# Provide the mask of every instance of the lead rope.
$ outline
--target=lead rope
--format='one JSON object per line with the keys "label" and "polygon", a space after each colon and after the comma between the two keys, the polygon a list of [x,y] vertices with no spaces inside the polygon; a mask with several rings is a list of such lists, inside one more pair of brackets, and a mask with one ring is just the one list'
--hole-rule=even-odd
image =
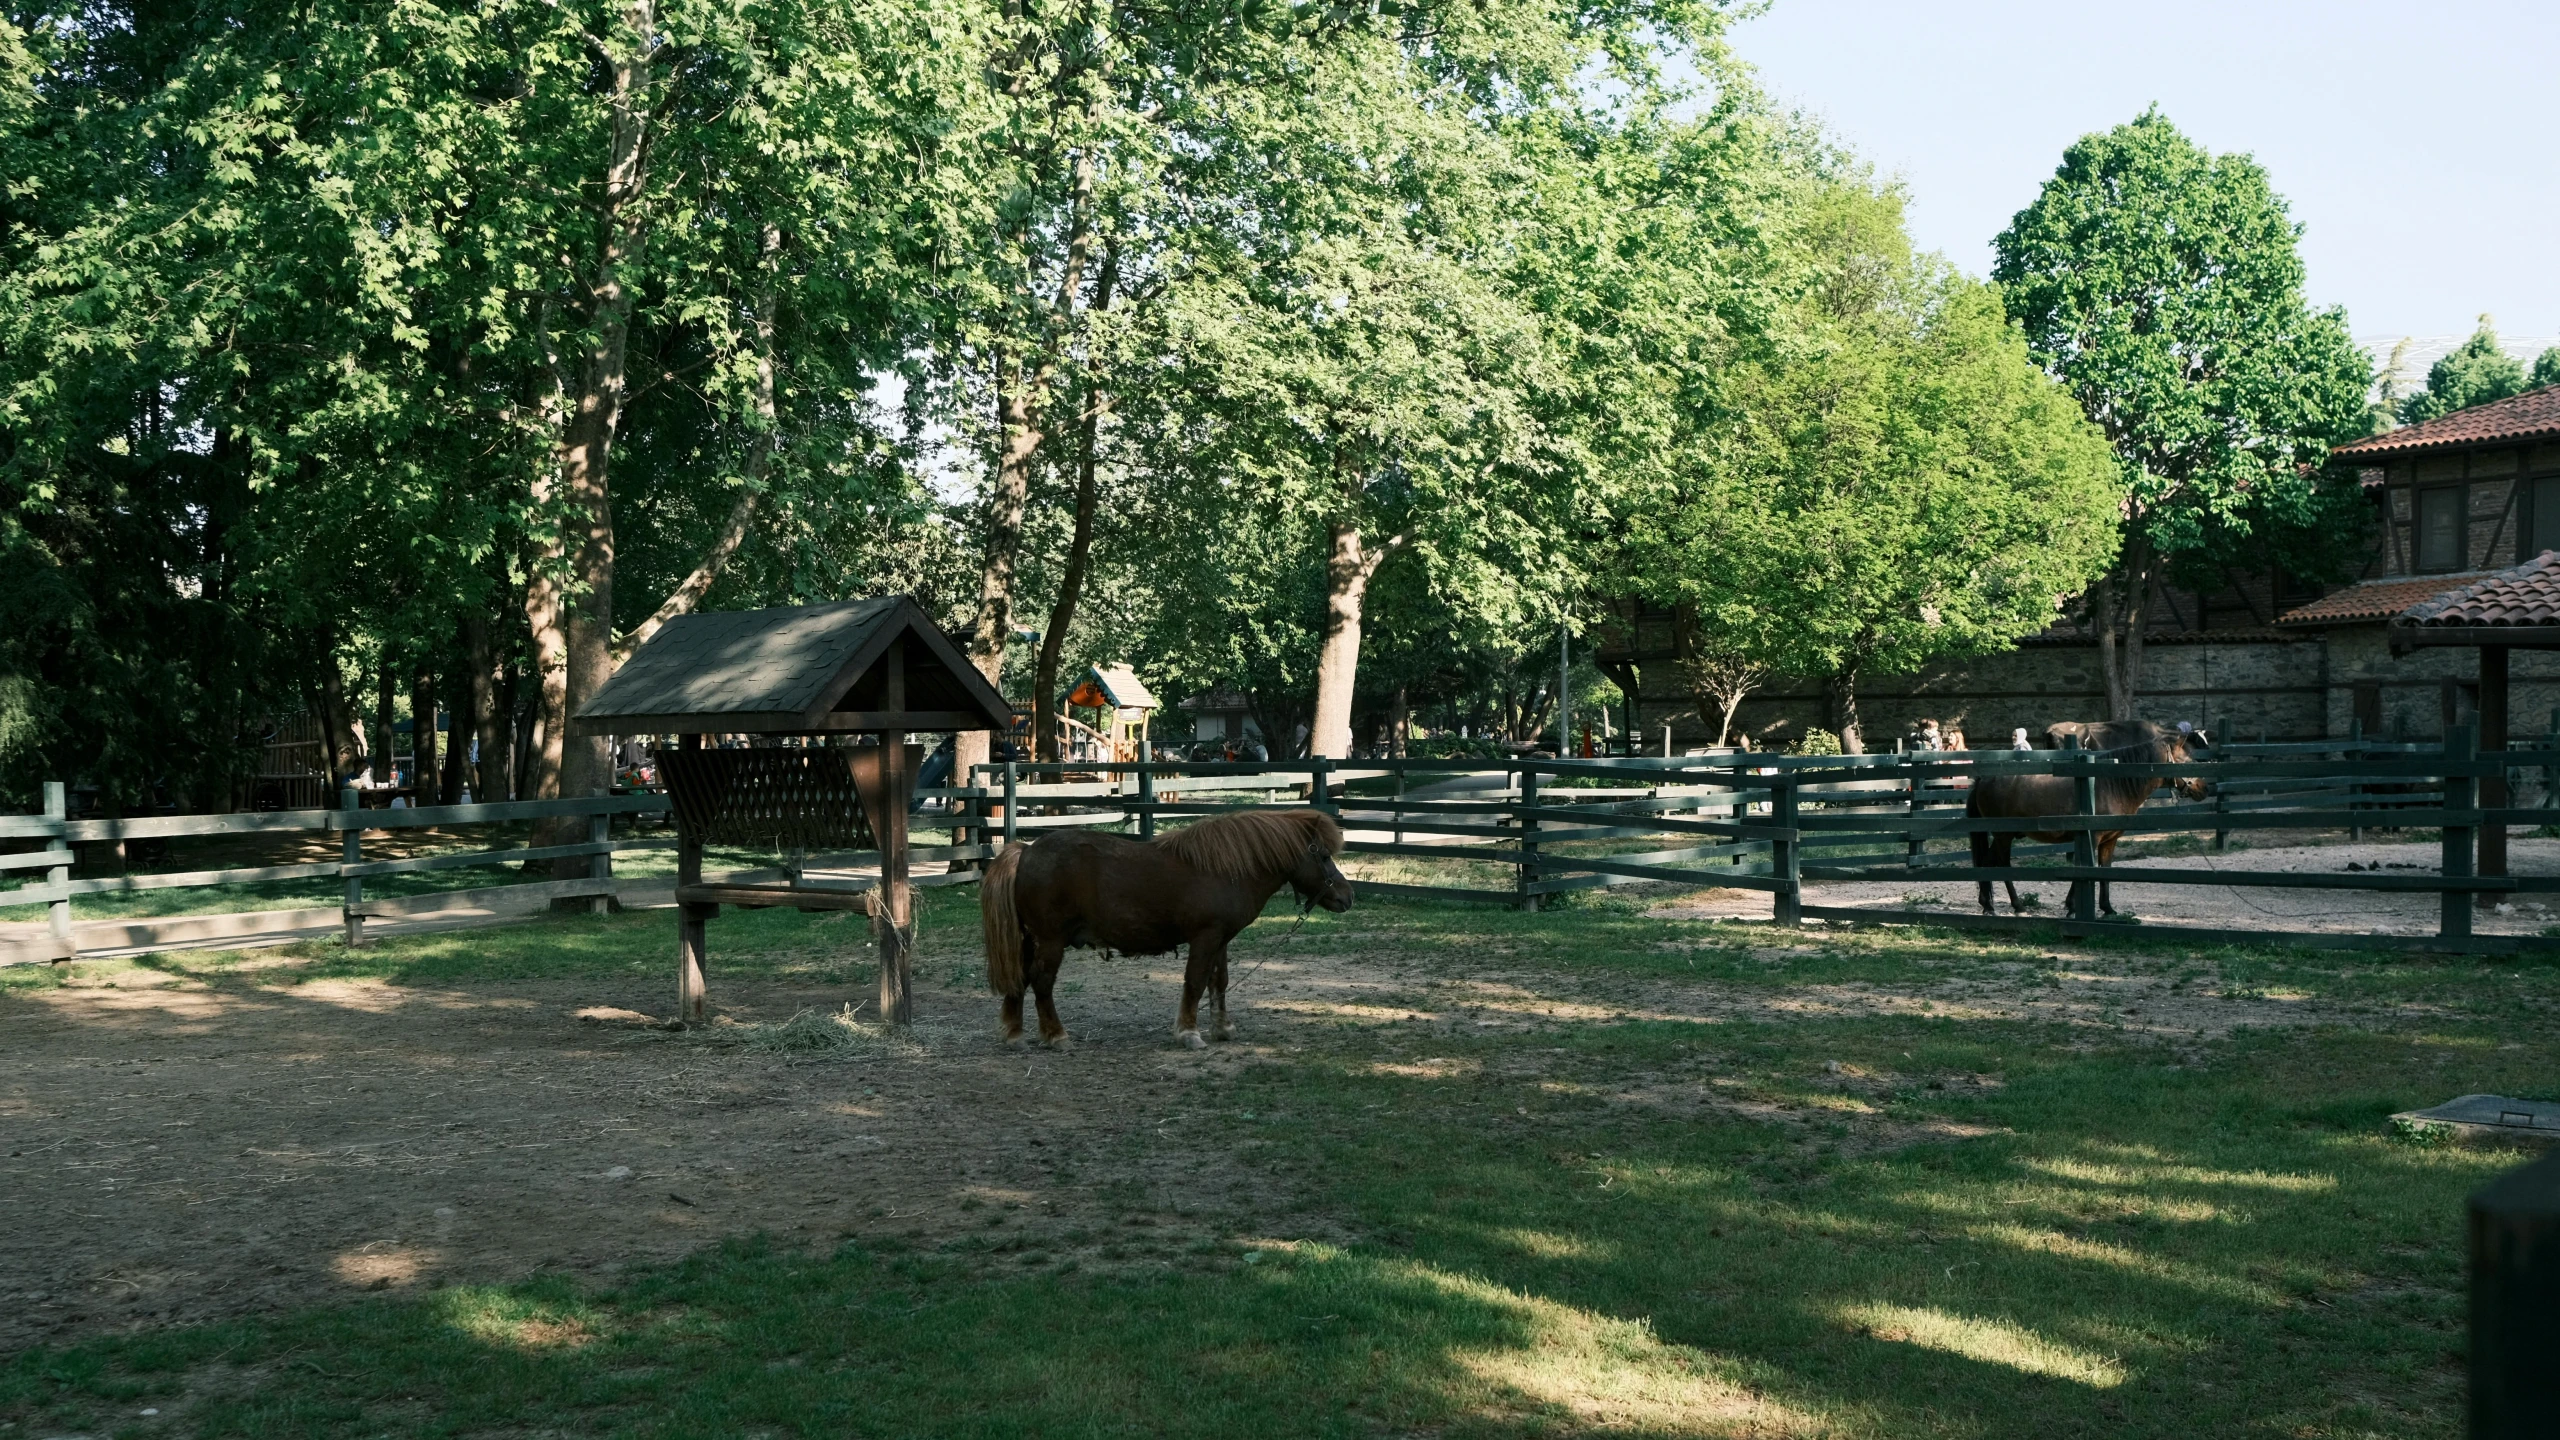
{"label": "lead rope", "polygon": [[[1307,923],[1314,901],[1312,896],[1302,893],[1300,909],[1296,921],[1280,942],[1284,946],[1292,943]],[[1253,976],[1269,959],[1271,955],[1265,954],[1243,976],[1230,980],[1228,988],[1231,992]]]}

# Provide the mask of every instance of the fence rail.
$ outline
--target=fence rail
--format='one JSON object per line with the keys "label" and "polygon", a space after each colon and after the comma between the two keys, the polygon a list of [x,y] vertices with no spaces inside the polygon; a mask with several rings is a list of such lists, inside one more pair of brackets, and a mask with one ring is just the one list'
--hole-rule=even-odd
{"label": "fence rail", "polygon": [[[2440,922],[2430,937],[2240,930],[2228,934],[2330,946],[2506,951],[2560,942],[2471,934],[2472,907],[2483,897],[2560,893],[2560,877],[2477,873],[2484,828],[2554,823],[2560,810],[2478,804],[2480,782],[2520,771],[2560,769],[2560,740],[2481,756],[2459,729],[2441,747],[2335,742],[2224,747],[2185,764],[2151,764],[2070,751],[1807,757],[1754,754],[1598,760],[1011,763],[980,767],[973,784],[918,792],[952,828],[950,845],[916,848],[914,859],[952,867],[917,884],[964,884],[1004,844],[1065,827],[1115,827],[1146,837],[1163,823],[1276,804],[1325,808],[1346,825],[1349,853],[1443,870],[1361,882],[1365,893],[1535,908],[1549,895],[1651,881],[1764,891],[1779,922],[1915,918],[1808,901],[1806,884],[1964,878],[2438,894]],[[76,955],[72,901],[149,890],[337,879],[345,886],[332,926],[360,945],[367,921],[485,903],[586,899],[601,911],[629,884],[614,877],[614,855],[673,847],[670,838],[612,833],[613,818],[663,814],[669,802],[657,793],[399,810],[362,809],[353,791],[334,810],[73,820],[64,813],[62,787],[48,786],[46,815],[0,817],[0,839],[45,847],[0,855],[0,875],[39,870],[0,904],[48,906],[48,944],[17,940],[21,960]],[[2441,855],[2435,874],[2096,866],[2092,840],[2106,831],[2147,838],[2194,834],[2222,853],[2234,832],[2436,830]],[[285,835],[339,835],[336,860],[71,879],[75,845],[158,838]],[[367,834],[422,828],[583,818],[585,836],[405,858],[364,854]],[[324,911],[86,921],[116,949],[215,943],[252,921],[291,913],[281,930],[318,931]],[[2075,813],[1988,820],[1964,814],[1969,787],[1986,776],[2052,774],[2079,780]],[[368,896],[365,882],[393,875],[584,860],[586,874],[417,896]],[[770,884],[778,878],[817,892],[865,888],[868,853],[794,857],[780,867],[704,877],[707,883]],[[2207,798],[2149,805],[2131,816],[2095,813],[2099,779],[2203,779]],[[1930,912],[1922,923],[1996,928],[2061,925],[2068,935],[2108,932],[2076,883],[2072,907],[2056,921]],[[2007,867],[1972,867],[1973,833],[2063,838],[2015,845]],[[2152,923],[2145,932],[2208,941],[2223,929]]]}
{"label": "fence rail", "polygon": [[[1924,917],[1807,902],[1807,883],[1979,879],[2437,894],[2436,934],[2386,936],[2148,924],[2146,933],[2198,940],[2241,934],[2260,942],[2498,952],[2560,944],[2537,937],[2473,935],[2474,902],[2505,896],[2560,893],[2560,877],[2476,873],[2475,854],[2484,827],[2550,825],[2560,811],[2477,803],[2480,781],[2560,766],[2560,738],[2484,756],[2460,729],[2439,746],[2341,741],[2224,746],[2184,763],[2146,763],[2094,751],[2006,751],[1818,757],[1753,754],[1595,760],[1430,761],[996,764],[977,771],[972,813],[954,821],[991,847],[1063,826],[1123,827],[1147,835],[1156,821],[1195,818],[1266,802],[1318,807],[1339,817],[1352,855],[1509,869],[1509,885],[1363,880],[1364,892],[1535,908],[1544,896],[1648,880],[1769,892],[1782,924],[1810,918],[2121,933],[2097,915],[2094,884],[2058,919],[1931,913]],[[2151,839],[2193,834],[2221,855],[2235,832],[2373,830],[2438,831],[2437,873],[2313,872],[2202,866],[2099,867],[2090,843],[2104,832]],[[2077,814],[1974,819],[1964,813],[1971,784],[2004,773],[2057,775],[2080,780]],[[2095,782],[2108,779],[2203,780],[2206,798],[2150,803],[2130,816],[2096,813]],[[2015,844],[2008,867],[1974,867],[1972,834],[2061,836],[2059,843]],[[1260,803],[1231,792],[1264,789]]]}

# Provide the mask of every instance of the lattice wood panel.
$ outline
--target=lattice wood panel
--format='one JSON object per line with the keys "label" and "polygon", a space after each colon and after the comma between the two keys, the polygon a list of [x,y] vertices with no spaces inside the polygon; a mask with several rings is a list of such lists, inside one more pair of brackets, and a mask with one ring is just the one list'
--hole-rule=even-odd
{"label": "lattice wood panel", "polygon": [[853,780],[851,749],[827,748],[656,750],[660,773],[669,791],[681,835],[704,843],[781,850],[867,849],[876,846]]}

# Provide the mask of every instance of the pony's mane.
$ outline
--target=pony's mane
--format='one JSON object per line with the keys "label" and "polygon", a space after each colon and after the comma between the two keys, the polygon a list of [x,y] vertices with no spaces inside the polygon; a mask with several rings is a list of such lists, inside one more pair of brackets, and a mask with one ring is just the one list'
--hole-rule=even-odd
{"label": "pony's mane", "polygon": [[1344,842],[1340,825],[1326,812],[1310,809],[1268,809],[1241,811],[1209,818],[1154,840],[1162,850],[1196,868],[1232,880],[1256,882],[1288,874],[1309,844],[1321,843],[1328,853],[1338,854]]}

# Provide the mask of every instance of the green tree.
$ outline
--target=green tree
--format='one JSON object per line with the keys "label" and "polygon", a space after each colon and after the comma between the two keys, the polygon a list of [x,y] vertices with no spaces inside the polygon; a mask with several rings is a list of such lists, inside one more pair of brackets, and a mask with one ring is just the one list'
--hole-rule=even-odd
{"label": "green tree", "polygon": [[2426,388],[2405,398],[2397,409],[2401,423],[2416,423],[2461,409],[2513,396],[2528,387],[2525,367],[2500,346],[2490,316],[2483,314],[2473,335],[2430,367]]}
{"label": "green tree", "polygon": [[2323,473],[2329,444],[2364,431],[2372,361],[2352,344],[2342,310],[2314,310],[2304,298],[2298,227],[2256,163],[2244,155],[2212,156],[2153,109],[2129,124],[2076,141],[2035,201],[1996,239],[1995,277],[2038,360],[2060,379],[2107,436],[2122,468],[2120,546],[2115,566],[2087,595],[2111,716],[2131,719],[2139,703],[2143,638],[2153,592],[2170,572],[2205,570],[2228,557],[2273,561],[2306,574],[2335,532],[2364,523],[2362,514]]}
{"label": "green tree", "polygon": [[2526,384],[2528,388],[2537,388],[2560,383],[2560,346],[2550,346],[2538,353]]}
{"label": "green tree", "polygon": [[1756,376],[1727,460],[1645,537],[1658,595],[1693,610],[1699,637],[1689,664],[1699,688],[1729,710],[1754,668],[1827,676],[1828,726],[1854,754],[1862,744],[1856,691],[1863,675],[1912,671],[1936,656],[2001,650],[2051,624],[2061,604],[2104,570],[2115,548],[2116,470],[2102,436],[2029,358],[1990,288],[1926,263],[1885,283],[1886,304],[1830,321]]}

